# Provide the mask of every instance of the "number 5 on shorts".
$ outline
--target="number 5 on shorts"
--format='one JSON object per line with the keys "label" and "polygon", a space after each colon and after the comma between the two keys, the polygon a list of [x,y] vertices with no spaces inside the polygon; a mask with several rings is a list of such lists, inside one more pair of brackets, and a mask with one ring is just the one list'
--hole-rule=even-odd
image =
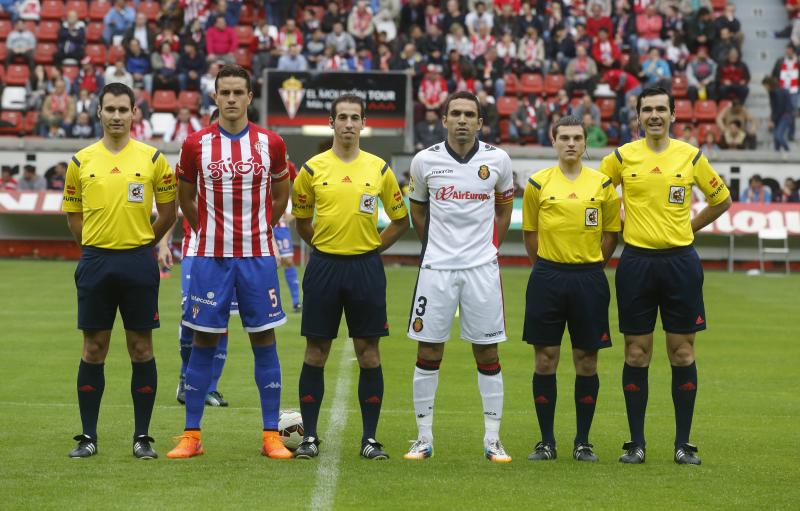
{"label": "number 5 on shorts", "polygon": [[274,308],[278,306],[278,299],[275,288],[270,288],[268,292],[272,307]]}

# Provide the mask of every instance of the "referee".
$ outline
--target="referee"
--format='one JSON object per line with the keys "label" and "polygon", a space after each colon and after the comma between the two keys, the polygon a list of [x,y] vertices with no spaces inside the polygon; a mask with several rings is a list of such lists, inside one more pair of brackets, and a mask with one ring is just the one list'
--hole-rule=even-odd
{"label": "referee", "polygon": [[[105,86],[100,94],[98,112],[104,131],[103,138],[75,154],[68,166],[62,208],[67,214],[68,226],[78,244],[82,246],[82,254],[75,273],[78,301],[78,328],[83,331],[84,342],[77,380],[78,400],[83,430],[75,439],[79,445],[68,454],[73,458],[89,457],[97,453],[97,423],[104,386],[104,363],[108,352],[112,328],[118,307],[122,316],[132,367],[131,390],[134,405],[135,427],[133,441],[133,455],[141,459],[157,458],[148,430],[157,388],[157,372],[152,347],[152,329],[159,327],[158,308],[159,272],[153,249],[154,240],[160,239],[175,221],[176,182],[174,172],[159,150],[130,138],[131,123],[135,112],[133,91],[124,84],[114,83]],[[154,198],[158,214],[156,220],[150,224]]]}
{"label": "referee", "polygon": [[[644,90],[638,98],[637,109],[640,124],[645,129],[645,138],[626,144],[604,158],[599,170],[611,178],[615,186],[622,184],[625,218],[623,234],[625,245],[616,273],[616,285],[620,330],[625,336],[625,362],[622,379],[631,439],[622,446],[626,453],[618,460],[623,463],[639,464],[645,461],[644,421],[648,395],[648,368],[652,357],[653,335],[657,314],[660,310],[668,355],[672,368],[672,390],[676,427],[674,461],[679,464],[700,465],[696,447],[689,442],[697,385],[694,345],[696,332],[706,328],[706,317],[702,295],[703,271],[699,257],[692,245],[695,233],[715,220],[731,206],[730,194],[724,183],[698,148],[669,137],[670,127],[675,119],[673,97],[663,88],[653,87]],[[707,198],[708,205],[691,219],[691,186],[697,186]]]}
{"label": "referee", "polygon": [[[324,367],[339,326],[343,310],[360,368],[358,397],[361,409],[363,430],[360,455],[368,459],[385,459],[389,457],[375,438],[383,395],[383,380],[378,342],[380,337],[388,335],[386,304],[386,278],[379,254],[395,243],[409,227],[408,213],[395,177],[388,164],[381,159],[360,149],[359,140],[365,121],[365,103],[359,96],[343,95],[332,102],[329,122],[334,131],[332,148],[312,158],[302,167],[293,185],[292,204],[298,233],[313,249],[303,280],[303,299],[301,331],[307,342],[299,384],[300,407],[306,436],[294,455],[299,459],[309,459],[319,455],[317,425],[324,390]],[[381,233],[377,231],[378,197],[391,222]]]}
{"label": "referee", "polygon": [[574,392],[577,429],[572,457],[576,460],[593,462],[598,460],[588,439],[598,395],[597,357],[599,349],[611,347],[608,314],[610,298],[609,286],[603,268],[615,249],[620,229],[620,200],[608,176],[583,165],[582,156],[586,149],[586,128],[577,116],[565,116],[554,124],[551,135],[558,157],[558,165],[534,173],[529,179],[525,189],[523,204],[523,236],[526,250],[534,266],[527,287],[523,339],[535,347],[535,370],[532,383],[534,401],[542,438],[528,458],[536,462],[556,459],[556,443],[554,433],[554,417],[556,406],[556,371],[560,356],[560,346],[565,326],[569,329],[576,375]]}

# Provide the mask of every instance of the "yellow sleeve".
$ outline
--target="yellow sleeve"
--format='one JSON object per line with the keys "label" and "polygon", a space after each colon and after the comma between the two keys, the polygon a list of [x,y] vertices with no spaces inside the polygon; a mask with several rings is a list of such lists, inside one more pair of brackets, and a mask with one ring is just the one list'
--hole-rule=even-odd
{"label": "yellow sleeve", "polygon": [[603,189],[602,214],[603,222],[602,231],[609,232],[617,232],[621,231],[620,205],[620,199],[611,179],[607,179],[603,184]]}
{"label": "yellow sleeve", "polygon": [[716,172],[703,154],[700,151],[697,156],[698,160],[695,164],[694,173],[694,180],[697,186],[699,187],[706,197],[709,205],[716,205],[725,201],[731,195],[723,180]]}
{"label": "yellow sleeve", "polygon": [[83,212],[79,162],[74,155],[70,163],[69,161],[65,178],[65,185],[62,202],[62,211],[67,212]]}
{"label": "yellow sleeve", "polygon": [[602,160],[598,170],[612,179],[613,186],[615,187],[619,185],[621,181],[622,159],[619,149],[616,149]]}
{"label": "yellow sleeve", "polygon": [[539,194],[540,194],[541,185],[532,178],[529,179],[524,192],[523,205],[523,216],[522,229],[526,231],[538,231]]}
{"label": "yellow sleeve", "polygon": [[292,215],[297,218],[313,218],[315,201],[312,179],[312,174],[307,165],[303,166],[295,179],[292,188],[292,195],[291,199],[292,205]]}
{"label": "yellow sleeve", "polygon": [[154,164],[155,166],[154,177],[155,199],[156,203],[162,204],[176,201],[177,179],[174,171],[167,161],[164,155],[159,150],[154,154],[155,159]]}
{"label": "yellow sleeve", "polygon": [[380,196],[383,204],[384,210],[391,220],[397,220],[407,216],[408,214],[406,206],[396,178],[391,169],[387,165],[386,170],[382,175]]}

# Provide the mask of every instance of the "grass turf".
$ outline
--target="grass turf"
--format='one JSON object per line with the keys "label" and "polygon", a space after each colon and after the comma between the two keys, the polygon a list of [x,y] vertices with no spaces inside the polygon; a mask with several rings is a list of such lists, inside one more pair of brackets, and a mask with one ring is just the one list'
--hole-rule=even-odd
{"label": "grass turf", "polygon": [[[527,270],[504,269],[506,316],[511,339],[500,349],[506,392],[501,435],[514,463],[493,465],[481,457],[483,423],[474,362],[456,327],[442,366],[435,416],[436,455],[426,462],[406,462],[401,457],[416,432],[411,401],[411,381],[416,345],[404,337],[416,269],[390,266],[387,270],[389,315],[392,336],[381,343],[386,392],[378,436],[393,458],[387,462],[367,462],[357,457],[361,426],[356,393],[357,371],[353,356],[341,356],[341,349],[352,350],[347,341],[337,340],[326,371],[327,390],[319,429],[324,442],[339,371],[351,371],[340,462],[325,477],[336,476],[336,485],[323,503],[329,508],[510,508],[569,509],[589,504],[594,509],[645,508],[794,508],[798,497],[796,453],[788,442],[795,438],[800,401],[797,395],[799,349],[796,316],[800,277],[758,277],[712,272],[706,274],[705,293],[709,329],[698,336],[699,391],[692,440],[699,445],[702,467],[676,466],[672,461],[673,418],[669,368],[660,331],[650,372],[650,399],[647,418],[648,456],[645,466],[622,466],[615,460],[628,436],[620,378],[623,352],[621,335],[612,335],[614,347],[600,353],[600,400],[591,434],[600,464],[578,464],[569,456],[574,435],[573,372],[567,345],[558,374],[559,394],[556,427],[560,458],[550,463],[529,463],[525,458],[539,437],[531,396],[532,349],[520,341]],[[260,456],[260,414],[252,373],[252,357],[243,331],[233,322],[228,361],[220,387],[232,407],[207,410],[203,426],[206,455],[192,460],[167,460],[165,455],[183,424],[183,408],[173,399],[178,373],[179,277],[162,281],[160,316],[163,327],[155,332],[155,349],[161,380],[151,431],[161,458],[148,463],[133,459],[129,450],[133,418],[129,390],[130,372],[119,318],[106,368],[106,387],[99,423],[99,456],[85,460],[67,459],[73,435],[81,431],[74,386],[81,345],[72,277],[75,263],[5,260],[0,262],[0,322],[2,393],[0,400],[0,489],[4,509],[140,509],[144,508],[247,509],[267,506],[308,507],[317,489],[317,468],[323,458],[309,462],[268,460]],[[289,323],[277,330],[284,383],[283,408],[297,408],[297,382],[305,342],[299,336],[299,315],[291,314]],[[616,332],[616,305],[611,303],[612,332]]]}

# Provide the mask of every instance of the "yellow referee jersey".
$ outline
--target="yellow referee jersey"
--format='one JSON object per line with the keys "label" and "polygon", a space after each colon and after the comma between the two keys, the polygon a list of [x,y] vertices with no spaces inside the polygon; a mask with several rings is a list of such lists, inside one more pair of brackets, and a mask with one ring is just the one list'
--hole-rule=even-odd
{"label": "yellow referee jersey", "polygon": [[388,164],[378,157],[362,150],[355,160],[345,164],[331,149],[315,156],[304,164],[293,184],[292,201],[292,214],[298,218],[310,218],[315,216],[312,246],[323,252],[341,255],[355,255],[377,249],[382,244],[377,228],[378,211],[377,198],[381,199],[385,211],[391,220],[396,220],[407,216],[407,210],[396,179]]}
{"label": "yellow referee jersey", "polygon": [[132,139],[119,153],[113,154],[99,141],[81,150],[73,156],[67,170],[62,208],[66,212],[83,212],[82,244],[90,246],[111,249],[131,249],[150,243],[155,239],[151,224],[154,196],[157,203],[167,203],[175,201],[177,184],[175,174],[163,155],[156,148]]}
{"label": "yellow referee jersey", "polygon": [[618,195],[609,178],[596,170],[583,166],[579,175],[573,180],[566,178],[558,165],[534,173],[529,179],[524,192],[523,207],[523,231],[538,231],[538,256],[555,262],[572,264],[602,262],[601,239],[602,232],[620,232],[620,203]]}
{"label": "yellow referee jersey", "polygon": [[603,159],[599,170],[610,177],[615,185],[622,184],[625,219],[623,237],[626,244],[649,249],[660,249],[690,245],[694,239],[690,216],[692,184],[698,186],[707,198],[709,205],[716,205],[725,201],[730,194],[722,179],[711,166],[701,150],[682,141],[670,139],[668,149],[656,154],[647,145],[644,138],[621,146]]}

